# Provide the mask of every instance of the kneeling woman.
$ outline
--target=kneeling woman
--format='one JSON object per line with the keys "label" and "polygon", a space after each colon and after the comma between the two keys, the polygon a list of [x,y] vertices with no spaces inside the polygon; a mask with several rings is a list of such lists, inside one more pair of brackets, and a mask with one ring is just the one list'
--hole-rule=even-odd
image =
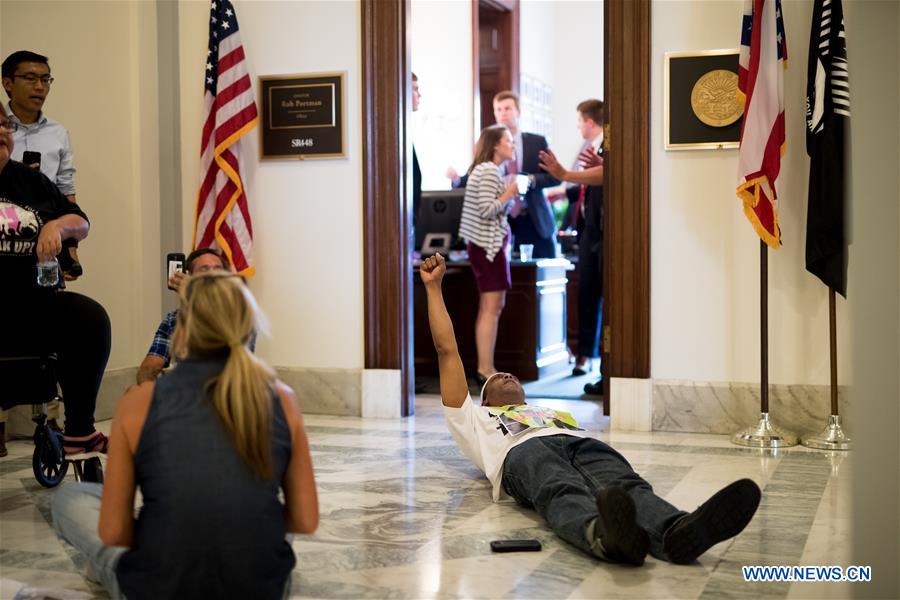
{"label": "kneeling woman", "polygon": [[[311,533],[318,525],[318,504],[308,444],[293,392],[276,378],[273,370],[251,354],[245,345],[258,324],[255,301],[239,276],[222,272],[211,272],[193,277],[182,289],[174,345],[183,359],[167,377],[134,387],[122,397],[113,420],[105,484],[71,484],[60,488],[53,499],[53,522],[59,534],[85,555],[90,566],[114,598],[285,598],[295,558],[286,533]],[[135,490],[139,487],[144,501],[137,520],[134,516]],[[279,500],[279,488],[284,490],[284,505]]]}

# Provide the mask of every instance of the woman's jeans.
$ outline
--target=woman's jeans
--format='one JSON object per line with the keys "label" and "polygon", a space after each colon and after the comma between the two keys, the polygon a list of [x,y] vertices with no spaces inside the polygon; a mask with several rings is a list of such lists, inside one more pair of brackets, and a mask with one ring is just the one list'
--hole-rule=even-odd
{"label": "woman's jeans", "polygon": [[504,461],[502,483],[506,492],[522,505],[536,510],[558,536],[589,554],[594,555],[587,533],[589,525],[599,516],[595,495],[602,488],[618,486],[624,488],[635,502],[637,524],[647,531],[650,541],[649,552],[656,558],[666,560],[662,542],[665,531],[678,518],[686,514],[654,494],[651,485],[637,474],[626,460],[610,446],[595,439],[564,435],[555,435],[534,438],[512,448]]}
{"label": "woman's jeans", "polygon": [[113,600],[124,598],[119,587],[115,571],[118,561],[127,548],[106,546],[100,539],[98,529],[101,500],[103,488],[101,484],[81,482],[64,484],[54,492],[51,509],[54,527],[60,537],[69,543],[85,557],[87,563],[107,591]]}

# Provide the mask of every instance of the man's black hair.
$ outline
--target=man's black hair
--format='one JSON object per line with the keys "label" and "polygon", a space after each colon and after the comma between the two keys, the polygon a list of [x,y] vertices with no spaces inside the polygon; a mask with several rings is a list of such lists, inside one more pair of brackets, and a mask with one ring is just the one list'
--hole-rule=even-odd
{"label": "man's black hair", "polygon": [[2,63],[2,78],[13,78],[18,65],[24,62],[32,62],[44,64],[49,67],[49,62],[47,57],[27,50],[22,50],[11,53]]}
{"label": "man's black hair", "polygon": [[217,256],[222,262],[226,270],[229,268],[229,262],[225,255],[220,251],[212,248],[207,247],[205,248],[198,248],[191,252],[186,259],[184,267],[187,273],[191,273],[194,261],[202,255],[211,254]]}

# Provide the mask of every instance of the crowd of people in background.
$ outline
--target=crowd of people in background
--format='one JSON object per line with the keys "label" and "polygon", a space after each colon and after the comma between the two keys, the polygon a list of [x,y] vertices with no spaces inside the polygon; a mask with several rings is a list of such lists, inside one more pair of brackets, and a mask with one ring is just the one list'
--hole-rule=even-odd
{"label": "crowd of people in background", "polygon": [[[521,116],[518,96],[511,91],[501,91],[492,99],[495,124],[483,129],[475,148],[475,159],[465,174],[461,175],[452,167],[446,169],[453,188],[466,188],[458,235],[464,240],[479,294],[475,331],[477,358],[476,383],[480,385],[497,371],[494,365],[494,352],[499,320],[505,305],[505,293],[511,286],[509,257],[524,245],[535,259],[557,257],[561,248],[557,235],[562,230],[574,230],[577,237],[578,303],[578,323],[577,350],[574,354],[572,375],[581,376],[591,373],[600,355],[602,321],[603,187],[603,137],[605,118],[603,100],[584,100],[576,106],[577,127],[584,142],[570,170],[562,166],[543,136],[522,131],[519,125]],[[558,224],[551,205],[552,200],[567,203],[562,221]],[[601,380],[585,383],[585,394],[602,394]],[[419,81],[414,78],[414,110],[418,109]],[[416,182],[421,185],[421,174]]]}

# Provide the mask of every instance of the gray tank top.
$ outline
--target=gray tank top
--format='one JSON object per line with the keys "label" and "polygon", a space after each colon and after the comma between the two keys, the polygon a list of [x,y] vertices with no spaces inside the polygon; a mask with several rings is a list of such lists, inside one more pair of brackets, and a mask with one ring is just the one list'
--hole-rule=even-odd
{"label": "gray tank top", "polygon": [[143,504],[136,522],[133,546],[121,558],[115,571],[122,591],[129,600],[171,598],[281,598],[296,559],[287,541],[284,508],[277,495],[291,454],[290,430],[277,395],[273,390],[272,445],[275,479],[267,482],[254,477],[241,460],[204,393],[204,384],[223,369],[225,358],[184,360],[170,373],[158,380],[135,455],[136,482],[143,496]]}

